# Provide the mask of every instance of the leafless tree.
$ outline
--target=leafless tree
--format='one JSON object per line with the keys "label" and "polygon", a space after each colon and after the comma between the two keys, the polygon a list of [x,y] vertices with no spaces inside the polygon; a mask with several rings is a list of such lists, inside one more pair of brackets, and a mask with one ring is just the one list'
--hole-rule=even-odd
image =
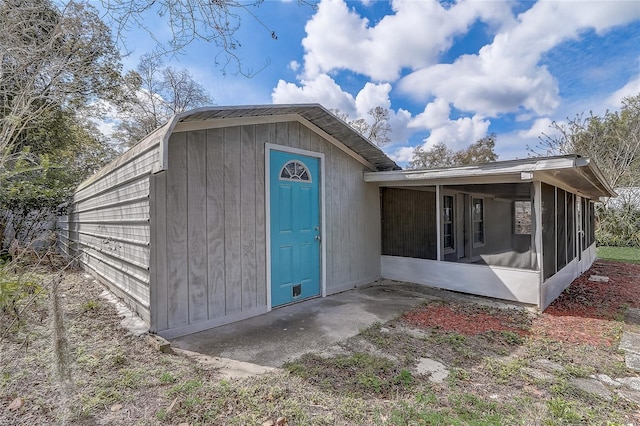
{"label": "leafless tree", "polygon": [[373,122],[369,125],[368,132],[364,134],[366,137],[380,146],[384,145],[390,141],[389,134],[391,130],[389,123],[389,110],[379,106],[369,110],[368,114],[373,118]]}
{"label": "leafless tree", "polygon": [[167,67],[162,71],[163,81],[163,91],[166,97],[166,104],[169,111],[173,114],[181,113],[195,107],[206,105],[212,103],[212,98],[200,84],[196,82],[189,72],[185,69],[179,70],[171,67]]}
{"label": "leafless tree", "polygon": [[379,106],[370,109],[367,114],[373,118],[370,120],[363,118],[359,118],[354,120],[350,120],[349,115],[337,109],[332,110],[331,112],[365,137],[379,146],[382,146],[390,141],[389,134],[391,131],[391,127],[389,124],[389,110]]}
{"label": "leafless tree", "polygon": [[171,67],[164,67],[160,58],[152,54],[145,54],[141,58],[135,71],[129,72],[125,77],[126,96],[118,106],[121,110],[120,122],[117,131],[113,137],[116,142],[124,147],[130,146],[138,141],[168,120],[172,115],[194,108],[207,105],[212,103],[212,98],[203,86],[197,82],[186,69],[179,70]]}

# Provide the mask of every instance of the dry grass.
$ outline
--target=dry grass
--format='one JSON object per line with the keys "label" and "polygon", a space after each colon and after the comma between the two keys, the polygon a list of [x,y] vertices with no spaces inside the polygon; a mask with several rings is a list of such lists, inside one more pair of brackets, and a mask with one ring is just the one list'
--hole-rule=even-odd
{"label": "dry grass", "polygon": [[[608,326],[588,331],[594,334],[606,329],[608,344],[597,345],[563,339],[560,334],[536,331],[540,321],[554,321],[567,315],[538,315],[522,310],[498,310],[475,305],[439,302],[422,308],[425,313],[452,313],[459,317],[458,329],[426,321],[420,310],[401,318],[363,330],[360,335],[342,343],[344,353],[333,356],[308,355],[288,365],[286,371],[247,379],[221,380],[218,372],[181,355],[157,353],[141,338],[127,335],[113,306],[100,297],[103,288],[79,272],[69,272],[59,284],[58,299],[69,352],[70,392],[66,398],[55,372],[49,286],[18,301],[19,322],[11,309],[0,316],[0,328],[10,327],[0,343],[0,424],[112,424],[117,425],[192,424],[261,424],[269,422],[292,425],[431,424],[608,424],[640,424],[638,406],[620,398],[604,399],[577,389],[572,380],[600,373],[616,377],[638,375],[626,368],[616,345],[622,330],[639,326],[625,323],[619,313],[622,306],[607,298],[613,316],[597,317]],[[449,368],[449,376],[442,383],[433,383],[415,368],[421,357],[437,359]],[[621,265],[598,264],[599,272],[622,277],[628,297],[640,284],[636,277],[630,281]],[[542,378],[529,375],[542,359],[552,361],[563,367]],[[568,293],[578,295],[583,305],[597,304],[589,287],[574,288]],[[23,406],[11,411],[7,407],[19,397]],[[49,274],[41,269],[35,279],[44,283]],[[494,324],[492,318],[501,318],[500,324]],[[25,301],[33,301],[23,311]]]}

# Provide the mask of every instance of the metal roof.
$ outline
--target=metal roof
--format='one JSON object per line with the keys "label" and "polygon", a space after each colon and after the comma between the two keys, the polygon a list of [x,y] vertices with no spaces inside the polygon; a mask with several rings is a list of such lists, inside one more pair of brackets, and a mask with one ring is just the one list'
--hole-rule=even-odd
{"label": "metal roof", "polygon": [[150,168],[150,172],[158,172],[168,167],[168,141],[176,126],[187,124],[227,119],[237,125],[252,118],[265,117],[270,117],[277,121],[280,116],[284,120],[291,120],[293,116],[324,133],[341,145],[343,149],[352,151],[356,157],[361,157],[371,170],[384,171],[401,169],[396,163],[384,154],[382,150],[328,110],[318,104],[295,104],[291,105],[224,106],[215,106],[199,108],[175,115],[166,123],[152,132],[134,146],[97,172],[79,185],[78,191],[112,172],[124,164],[134,160],[142,154],[159,146],[160,150],[158,161]]}
{"label": "metal roof", "polygon": [[[169,136],[177,124],[222,119],[239,119],[251,117],[274,117],[299,116],[338,141],[373,165],[377,171],[398,170],[402,169],[377,146],[325,108],[318,104],[292,104],[290,105],[264,105],[242,106],[219,106],[205,107],[193,110],[174,116],[170,121],[169,128],[165,140],[165,146]],[[164,169],[166,157],[161,147],[161,168]]]}
{"label": "metal roof", "polygon": [[591,159],[577,155],[566,155],[561,156],[530,158],[436,169],[410,170],[365,173],[365,182],[377,182],[382,186],[420,186],[440,184],[445,185],[459,185],[479,183],[495,183],[518,182],[537,180],[563,185],[573,188],[579,193],[590,198],[609,197],[615,197],[616,194]]}

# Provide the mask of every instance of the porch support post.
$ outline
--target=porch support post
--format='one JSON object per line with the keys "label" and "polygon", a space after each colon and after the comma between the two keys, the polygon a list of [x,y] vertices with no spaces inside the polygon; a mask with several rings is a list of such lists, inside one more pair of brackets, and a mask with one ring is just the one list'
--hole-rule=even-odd
{"label": "porch support post", "polygon": [[542,285],[544,281],[543,249],[542,232],[542,208],[541,185],[541,181],[533,181],[533,203],[535,215],[535,223],[533,239],[535,250],[536,261],[539,272],[538,307],[542,307],[543,300],[542,299]]}
{"label": "porch support post", "polygon": [[442,260],[442,244],[441,213],[441,186],[436,184],[436,220],[437,234],[436,232],[437,238],[437,260]]}

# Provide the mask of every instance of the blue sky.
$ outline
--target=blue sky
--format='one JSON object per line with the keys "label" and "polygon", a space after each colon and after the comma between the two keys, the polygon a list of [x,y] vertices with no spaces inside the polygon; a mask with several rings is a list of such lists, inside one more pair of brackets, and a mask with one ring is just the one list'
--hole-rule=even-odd
{"label": "blue sky", "polygon": [[[495,0],[434,2],[413,0],[375,1],[320,0],[315,9],[293,1],[266,0],[260,7],[248,9],[260,20],[241,12],[241,27],[236,36],[243,46],[237,50],[243,69],[256,71],[269,64],[252,78],[236,75],[232,65],[224,74],[215,63],[217,48],[200,42],[192,43],[182,55],[167,59],[166,64],[188,69],[212,95],[218,105],[281,103],[319,103],[330,109],[339,109],[353,118],[367,118],[367,111],[376,105],[388,108],[391,113],[392,141],[382,149],[402,165],[409,161],[416,146],[428,148],[439,141],[454,149],[462,148],[493,131],[498,135],[496,150],[501,160],[527,157],[526,145],[534,145],[541,132],[550,133],[549,124],[591,110],[598,114],[619,108],[621,97],[640,93],[640,1],[574,1],[520,2]],[[153,49],[153,41],[140,30],[129,33],[127,43],[133,54],[125,60],[125,68],[135,68],[138,56]],[[160,21],[152,23],[156,37],[162,38],[164,25]],[[274,41],[259,20],[279,36]]]}

